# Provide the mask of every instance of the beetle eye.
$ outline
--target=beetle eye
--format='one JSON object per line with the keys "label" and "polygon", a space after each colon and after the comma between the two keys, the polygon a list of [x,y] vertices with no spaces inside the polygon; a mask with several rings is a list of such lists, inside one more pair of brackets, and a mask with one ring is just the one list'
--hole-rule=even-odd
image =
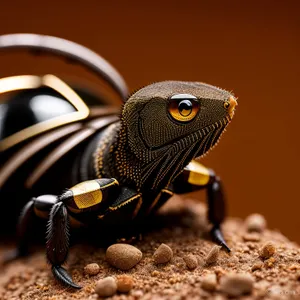
{"label": "beetle eye", "polygon": [[195,96],[189,95],[181,94],[183,95],[176,95],[172,97],[171,98],[169,103],[168,110],[170,114],[175,120],[183,122],[187,122],[193,119],[196,115],[199,110],[199,103]]}

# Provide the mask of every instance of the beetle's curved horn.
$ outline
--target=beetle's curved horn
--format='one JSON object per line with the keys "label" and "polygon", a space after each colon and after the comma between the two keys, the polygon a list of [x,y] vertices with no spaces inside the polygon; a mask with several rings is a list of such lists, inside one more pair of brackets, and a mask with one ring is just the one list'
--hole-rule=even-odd
{"label": "beetle's curved horn", "polygon": [[0,50],[21,49],[35,49],[44,52],[66,57],[79,63],[106,80],[110,85],[121,97],[125,101],[129,94],[127,86],[123,78],[115,68],[103,58],[93,51],[77,43],[64,39],[56,37],[44,35],[19,33],[21,34],[9,34],[0,36]]}

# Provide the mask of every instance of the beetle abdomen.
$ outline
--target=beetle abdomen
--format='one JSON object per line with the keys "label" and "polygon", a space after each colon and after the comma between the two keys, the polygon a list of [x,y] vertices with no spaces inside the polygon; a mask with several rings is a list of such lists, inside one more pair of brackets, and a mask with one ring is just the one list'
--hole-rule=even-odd
{"label": "beetle abdomen", "polygon": [[0,114],[1,118],[0,129],[0,140],[10,136],[26,128],[36,124],[53,118],[62,115],[76,111],[74,107],[56,91],[46,87],[40,87],[42,88],[21,91],[14,94],[10,100],[0,105]]}

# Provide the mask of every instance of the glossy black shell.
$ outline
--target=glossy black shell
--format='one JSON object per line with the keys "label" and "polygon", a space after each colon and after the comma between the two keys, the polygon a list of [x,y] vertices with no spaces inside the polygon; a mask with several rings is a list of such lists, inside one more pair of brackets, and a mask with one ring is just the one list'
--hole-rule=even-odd
{"label": "glossy black shell", "polygon": [[[1,211],[0,216],[0,231],[14,230],[17,218],[23,205],[33,196],[37,196],[40,194],[60,194],[64,188],[72,186],[76,181],[76,165],[81,157],[83,150],[91,140],[92,136],[73,148],[50,168],[38,181],[31,190],[25,187],[25,183],[34,168],[44,160],[50,152],[59,147],[62,142],[69,137],[68,133],[67,135],[48,145],[36,153],[27,161],[14,171],[0,188]],[[52,89],[47,87],[40,87],[40,88],[16,91],[1,99],[0,110],[0,142],[13,134],[38,123],[62,115],[71,113],[76,111],[75,107],[59,93]],[[0,170],[11,157],[16,153],[21,151],[33,140],[42,137],[44,133],[31,139],[27,139],[3,152],[0,152]],[[105,101],[87,90],[77,87],[73,88],[89,107],[100,107],[105,105]]]}

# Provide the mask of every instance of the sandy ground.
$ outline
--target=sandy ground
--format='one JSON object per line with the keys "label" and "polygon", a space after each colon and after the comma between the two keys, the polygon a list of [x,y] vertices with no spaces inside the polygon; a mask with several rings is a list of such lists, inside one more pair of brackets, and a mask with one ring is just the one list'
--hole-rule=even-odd
{"label": "sandy ground", "polygon": [[[88,244],[75,245],[71,249],[67,267],[75,282],[84,287],[79,292],[63,287],[54,280],[46,261],[43,247],[38,247],[37,251],[27,258],[21,259],[1,268],[0,279],[0,299],[52,299],[98,299],[98,295],[94,291],[97,281],[107,276],[115,277],[121,274],[127,274],[133,277],[134,283],[132,290],[126,294],[117,293],[110,299],[154,299],[158,300],[167,299],[227,299],[226,293],[221,286],[221,281],[230,273],[246,273],[252,276],[254,283],[251,293],[241,299],[300,299],[300,249],[298,245],[291,242],[279,232],[266,229],[261,233],[247,233],[245,221],[229,218],[224,225],[224,234],[232,250],[231,254],[221,251],[212,264],[205,264],[207,255],[214,246],[206,232],[209,227],[206,220],[206,210],[205,205],[186,199],[174,198],[161,211],[159,216],[154,221],[154,229],[144,234],[143,239],[133,244],[144,253],[142,260],[133,268],[126,272],[118,270],[110,266],[105,259],[105,249]],[[173,258],[169,263],[158,265],[154,263],[153,254],[161,243],[167,244],[173,251]],[[275,247],[276,253],[267,259],[262,259],[259,254],[264,244],[271,241]],[[98,263],[101,271],[95,276],[86,275],[83,270],[88,263]],[[203,282],[209,274],[216,275],[217,281],[210,292],[203,287]],[[185,257],[192,253],[197,259],[197,268],[191,270],[186,266]],[[0,256],[13,245],[0,246]]]}

